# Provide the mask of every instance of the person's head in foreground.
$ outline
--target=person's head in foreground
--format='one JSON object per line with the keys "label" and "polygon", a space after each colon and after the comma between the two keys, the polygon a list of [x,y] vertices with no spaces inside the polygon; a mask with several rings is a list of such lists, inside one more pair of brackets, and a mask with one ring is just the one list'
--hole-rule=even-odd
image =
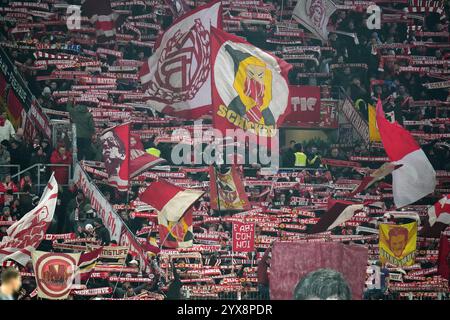
{"label": "person's head in foreground", "polygon": [[0,300],[13,300],[13,294],[19,291],[22,285],[21,281],[21,277],[19,273],[15,268],[9,268],[2,271],[0,279],[1,279],[0,292]]}
{"label": "person's head in foreground", "polygon": [[300,280],[296,286],[294,292],[294,300],[351,300],[351,291],[346,281],[340,272],[330,269],[319,269],[309,273]]}

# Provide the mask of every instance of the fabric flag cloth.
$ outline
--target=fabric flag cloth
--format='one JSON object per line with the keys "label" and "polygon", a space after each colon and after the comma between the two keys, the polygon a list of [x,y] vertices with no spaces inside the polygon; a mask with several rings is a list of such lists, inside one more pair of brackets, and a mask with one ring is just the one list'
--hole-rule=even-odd
{"label": "fabric flag cloth", "polygon": [[428,209],[429,223],[430,226],[432,227],[436,222],[440,222],[447,225],[450,225],[450,194],[447,194],[432,206]]}
{"label": "fabric flag cloth", "polygon": [[439,246],[438,265],[438,274],[442,276],[444,278],[448,280],[450,279],[450,266],[449,268],[450,262],[450,239],[449,237],[445,235],[441,235]]}
{"label": "fabric flag cloth", "polygon": [[436,173],[424,152],[409,132],[402,127],[397,123],[390,123],[385,117],[380,98],[377,103],[377,124],[382,140],[384,148],[391,162],[403,166],[393,171],[393,192],[394,202],[397,208],[399,208],[415,202],[434,191],[436,184]]}
{"label": "fabric flag cloth", "polygon": [[20,126],[22,119],[22,114],[24,111],[22,104],[15,94],[13,89],[11,88],[9,91],[7,99],[7,107],[6,111],[9,119],[15,128],[17,128]]}
{"label": "fabric flag cloth", "polygon": [[113,12],[110,0],[85,0],[82,6],[82,14],[88,17],[90,21],[94,26],[96,30],[97,40],[103,41],[114,38],[116,34],[116,28],[115,23],[116,17]]}
{"label": "fabric flag cloth", "polygon": [[102,153],[106,171],[109,176],[108,180],[110,184],[116,186],[119,191],[124,191],[128,190],[129,180],[130,147],[130,124],[126,123],[106,130],[103,132],[100,138],[101,139],[103,148]]}
{"label": "fabric flag cloth", "polygon": [[210,30],[211,26],[222,28],[222,11],[221,2],[216,1],[191,11],[177,19],[164,33],[157,41],[154,48],[154,54],[144,63],[139,72],[140,79],[148,97],[147,103],[159,112],[187,119],[195,119],[209,112],[212,106],[211,91],[211,77]]}
{"label": "fabric flag cloth", "polygon": [[186,2],[185,0],[165,0],[164,2],[169,6],[171,11],[175,18],[183,15],[189,12],[190,11],[190,7],[189,6]]}
{"label": "fabric flag cloth", "polygon": [[318,233],[333,229],[334,228],[349,220],[353,217],[356,212],[362,210],[364,206],[363,204],[354,204],[353,202],[347,201],[330,199],[328,202],[328,209],[326,213],[322,215],[320,219],[312,228],[310,233]]}
{"label": "fabric flag cloth", "polygon": [[54,300],[59,300],[66,299],[70,293],[72,284],[75,278],[76,270],[80,256],[79,252],[75,254],[34,251],[32,254],[32,260],[37,288],[37,297]]}
{"label": "fabric flag cloth", "polygon": [[352,196],[357,194],[363,191],[393,172],[396,168],[397,169],[401,167],[401,165],[397,165],[393,163],[386,163],[382,165],[382,166],[363,178],[363,179],[359,185],[348,195]]}
{"label": "fabric flag cloth", "polygon": [[192,221],[192,205],[205,193],[202,191],[186,189],[172,184],[165,180],[161,179],[151,184],[140,196],[140,200],[150,205],[158,211],[158,220],[160,236],[160,246],[170,247],[168,248],[187,247],[191,247],[193,242]]}
{"label": "fabric flag cloth", "polygon": [[369,132],[369,140],[372,142],[381,142],[381,138],[376,122],[376,108],[373,106],[369,104],[368,107],[368,112]]}
{"label": "fabric flag cloth", "polygon": [[276,136],[277,129],[283,122],[287,114],[291,111],[288,81],[288,73],[292,66],[286,62],[250,44],[241,38],[212,27],[212,38],[211,45],[213,65],[213,119],[214,128],[218,129],[225,134],[227,129],[241,129],[245,134],[258,139],[258,143],[269,145],[264,137],[272,138]]}
{"label": "fabric flag cloth", "polygon": [[293,18],[301,24],[307,29],[319,38],[324,42],[328,40],[328,32],[327,27],[330,16],[334,13],[336,9],[336,5],[330,0],[305,0],[301,1],[298,1],[293,11]]}
{"label": "fabric flag cloth", "polygon": [[134,178],[143,172],[166,161],[165,159],[151,155],[144,151],[144,147],[140,138],[138,134],[130,134],[130,155],[129,168],[130,178]]}
{"label": "fabric flag cloth", "polygon": [[250,210],[251,206],[249,201],[241,178],[235,166],[232,166],[224,173],[217,172],[217,170],[214,166],[210,166],[210,197],[211,209],[216,210]]}
{"label": "fabric flag cloth", "polygon": [[417,236],[417,222],[413,222],[406,224],[399,225],[391,224],[380,224],[379,229],[379,248],[380,260],[383,265],[387,262],[397,266],[409,266],[414,264],[415,260]]}
{"label": "fabric flag cloth", "polygon": [[82,254],[81,255],[79,259],[77,271],[77,277],[78,275],[80,281],[87,281],[94,270],[95,267],[97,263],[97,261],[99,257],[102,252],[103,247],[99,248]]}
{"label": "fabric flag cloth", "polygon": [[7,236],[4,236],[0,245],[0,263],[9,259],[13,260],[24,266],[31,259],[31,251],[35,250],[45,238],[46,233],[49,226],[52,221],[57,201],[58,191],[58,185],[54,175],[52,175],[43,193],[39,202],[35,208],[23,216],[20,220],[16,222],[7,229]]}

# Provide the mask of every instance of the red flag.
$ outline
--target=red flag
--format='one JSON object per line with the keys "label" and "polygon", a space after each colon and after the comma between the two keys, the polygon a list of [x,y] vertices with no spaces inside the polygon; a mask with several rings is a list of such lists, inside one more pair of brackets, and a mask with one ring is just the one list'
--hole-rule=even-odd
{"label": "red flag", "polygon": [[218,173],[215,167],[211,166],[210,169],[210,187],[211,209],[216,210],[249,210],[251,206],[244,188],[242,180],[235,166],[231,166],[225,173]]}
{"label": "red flag", "polygon": [[37,248],[45,237],[48,227],[53,219],[58,193],[58,185],[53,174],[37,206],[16,222],[7,229],[7,236],[3,237],[0,247],[0,263],[9,259],[14,260],[24,266],[30,259],[32,251]]}
{"label": "red flag", "polygon": [[432,226],[437,222],[444,223],[442,224],[450,225],[450,195],[446,195],[428,209],[429,222],[430,226]]}
{"label": "red flag", "polygon": [[234,252],[250,252],[254,251],[254,240],[255,236],[254,229],[254,223],[249,223],[233,222],[232,245]]}
{"label": "red flag", "polygon": [[162,158],[154,156],[149,154],[142,149],[144,149],[143,145],[139,136],[135,134],[131,134],[130,139],[130,161],[129,166],[130,178],[133,178],[137,176],[141,173],[153,167],[162,163],[166,162],[166,160]]}
{"label": "red flag", "polygon": [[210,27],[221,27],[222,9],[220,1],[214,1],[189,12],[176,20],[157,41],[154,48],[154,53],[142,66],[139,73],[141,82],[144,86],[148,95],[148,102],[158,111],[163,113],[190,119],[195,119],[209,112],[212,106],[211,91],[211,78]]}
{"label": "red flag", "polygon": [[102,134],[101,138],[103,146],[103,152],[102,150],[104,164],[109,177],[108,179],[111,184],[115,186],[121,191],[125,191],[128,189],[129,181],[130,143],[130,123],[120,125],[107,130]]}
{"label": "red flag", "polygon": [[140,196],[140,200],[147,203],[153,207],[158,211],[158,219],[160,235],[160,245],[173,248],[180,247],[187,247],[192,246],[193,235],[192,230],[192,211],[190,210],[193,204],[203,195],[203,191],[185,189],[174,185],[164,180],[158,180],[150,185]]}
{"label": "red flag", "polygon": [[450,241],[449,237],[443,234],[440,239],[439,249],[438,262],[438,274],[439,274],[446,279],[450,280],[450,270],[449,266],[450,260],[450,245],[449,241]]}
{"label": "red flag", "polygon": [[78,264],[78,275],[80,279],[80,281],[87,281],[90,277],[91,273],[93,272],[96,265],[99,257],[102,252],[103,247],[94,250],[86,253],[81,254]]}
{"label": "red flag", "polygon": [[317,224],[313,225],[311,233],[318,233],[330,230],[351,219],[357,211],[362,210],[364,206],[363,204],[354,204],[353,202],[347,201],[338,200],[330,199],[328,202],[328,208],[327,212],[323,214]]}
{"label": "red flag", "polygon": [[290,111],[289,89],[288,82],[288,73],[292,66],[279,58],[252,45],[240,38],[212,27],[211,51],[213,63],[213,69],[212,73],[213,79],[213,119],[214,127],[226,134],[226,129],[242,129],[245,134],[258,139],[258,143],[270,146],[263,137],[272,138],[276,136],[276,130]]}
{"label": "red flag", "polygon": [[436,174],[431,164],[423,151],[414,139],[411,134],[397,123],[390,123],[385,117],[380,98],[377,103],[376,118],[378,127],[386,153],[391,161],[396,164],[403,166],[393,172],[393,188],[394,202],[397,208],[399,208],[415,202],[420,199],[433,192],[436,185]]}

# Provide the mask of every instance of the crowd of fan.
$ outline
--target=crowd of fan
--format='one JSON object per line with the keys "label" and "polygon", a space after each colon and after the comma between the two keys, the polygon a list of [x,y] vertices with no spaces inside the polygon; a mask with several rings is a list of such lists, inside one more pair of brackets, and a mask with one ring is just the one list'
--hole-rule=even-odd
{"label": "crowd of fan", "polygon": [[[315,61],[288,61],[300,63],[289,74],[291,84],[330,86],[341,86],[356,104],[363,116],[367,119],[367,104],[375,104],[380,95],[386,112],[394,111],[395,120],[403,124],[405,120],[448,119],[448,107],[437,108],[433,107],[421,108],[409,106],[412,100],[433,100],[450,101],[448,89],[428,90],[421,84],[435,81],[431,76],[418,73],[397,72],[404,62],[385,62],[383,71],[379,70],[381,56],[404,54],[404,49],[383,49],[374,54],[374,45],[398,43],[412,43],[418,40],[409,32],[407,22],[383,23],[381,30],[367,30],[365,12],[338,10],[331,18],[332,29],[356,34],[359,42],[355,43],[354,38],[339,33],[330,33],[328,45],[332,49],[314,53]],[[39,190],[36,185],[38,173],[45,182],[52,170],[61,186],[54,222],[47,233],[74,233],[80,238],[95,237],[101,245],[117,245],[82,191],[70,182],[68,167],[51,167],[51,164],[69,165],[73,163],[69,133],[53,148],[50,141],[36,137],[30,142],[25,140],[20,128],[16,132],[4,114],[0,119],[0,165],[19,165],[21,169],[40,164],[19,180],[16,167],[0,167],[0,203],[1,207],[0,221],[17,221],[37,203]],[[36,68],[32,50],[5,47],[11,58],[16,64],[32,92],[49,117],[57,119],[69,118],[76,126],[78,153],[78,160],[102,161],[102,146],[98,136],[100,131],[125,119],[92,116],[98,103],[77,100],[74,106],[61,98],[60,92],[70,91],[76,83],[74,79],[61,79],[39,80],[39,76],[47,76],[57,69],[51,66],[43,70]],[[354,146],[340,146],[338,141],[328,142],[313,140],[302,144],[293,140],[281,149],[281,167],[296,168],[295,153],[300,152],[306,155],[306,169],[301,167],[303,183],[331,183],[343,179],[361,180],[362,174],[350,168],[328,167],[321,163],[321,158],[349,160],[351,156],[385,156],[382,147],[355,142]],[[108,56],[102,60],[103,67],[92,73],[100,76],[107,71],[105,65],[114,66],[119,59],[141,61],[152,54],[152,49],[139,43],[118,41],[111,44],[100,44],[89,41],[93,35],[68,31],[64,25],[47,26],[45,32],[34,27],[27,33],[14,33],[14,23],[5,22],[0,34],[0,41],[12,43],[52,43],[81,44],[81,48],[94,51],[103,47],[121,52],[123,57]],[[112,286],[115,298],[132,297],[144,291],[163,293],[169,298],[180,298],[183,291],[179,268],[173,263],[168,274],[160,266],[160,257],[151,257],[148,271],[138,275],[147,278],[152,275],[153,282],[135,285],[129,282],[117,283],[102,279],[91,279],[88,288]],[[213,267],[220,265],[230,267],[222,269],[241,278],[252,278],[256,281],[243,282],[249,289],[259,285],[259,298],[267,298],[268,290],[267,271],[270,259],[269,251],[263,246],[256,252],[248,254],[235,270],[233,264],[236,260],[218,252],[203,252],[203,264]],[[110,110],[127,112],[143,121],[133,124],[133,131],[140,133],[145,149],[157,147],[170,166],[171,143],[158,142],[157,135],[146,133],[159,126],[145,120],[168,119],[167,123],[158,127],[188,125],[192,123],[167,117],[153,110],[142,108],[124,108],[120,96],[109,96],[107,101],[119,106]],[[292,205],[291,197],[299,197],[310,199],[318,198],[314,192],[299,188],[276,190],[272,193],[266,193],[264,188],[247,186],[246,190],[253,202],[267,201],[270,208],[279,208]],[[280,54],[285,47],[267,40],[273,38],[277,27],[275,19],[264,27],[241,23],[236,32],[258,47]],[[446,137],[420,142],[436,170],[449,170],[450,149]],[[194,232],[216,232],[222,234],[217,242],[226,253],[230,244],[231,223],[203,223],[194,216]],[[153,41],[172,21],[170,14],[158,15],[152,22],[161,27],[140,29],[142,42]],[[147,219],[130,217],[130,211],[117,209],[119,215],[132,232],[136,233],[153,224]],[[96,179],[102,192],[112,205],[123,205],[128,196]],[[448,31],[448,18],[442,20],[437,14],[427,14],[423,27],[424,31]],[[450,121],[411,126],[407,129],[428,133],[448,133]],[[296,23],[284,16],[292,7],[290,1],[265,1],[274,3],[273,18]],[[411,54],[440,58],[447,57],[445,49],[419,47],[413,47]],[[130,5],[115,8],[130,11],[134,17],[157,11],[151,6]],[[122,80],[117,82],[117,90],[139,90],[140,86],[137,80]],[[249,162],[243,172],[246,181],[256,177],[259,167]],[[26,300],[35,287],[34,278],[25,278],[22,294]],[[188,173],[187,178],[194,182],[204,182],[209,180],[206,172]],[[129,203],[136,202],[143,183],[130,188]],[[320,42],[314,38],[302,37],[302,46],[321,46]],[[366,64],[367,68],[349,67],[330,69],[333,64]],[[336,228],[335,233],[350,234],[355,232],[353,227]],[[448,37],[435,37],[425,40],[438,43],[448,43]],[[258,227],[256,237],[276,237]],[[395,3],[384,6],[392,9],[401,10],[408,5]],[[127,265],[133,267],[139,264],[136,257],[129,255]],[[208,199],[206,195],[196,206],[197,211],[203,210]],[[366,194],[379,195],[383,192],[374,185]],[[419,203],[429,205],[439,198],[437,194]],[[305,73],[327,73],[326,77],[318,76],[301,77]],[[363,165],[375,169],[381,163],[368,161]],[[390,198],[382,198],[387,209],[393,205]],[[30,262],[20,271],[33,273]],[[154,241],[158,234],[154,230],[146,236]],[[6,226],[0,226],[0,238],[5,235]],[[51,242],[44,241],[42,248],[51,249]],[[295,176],[277,181],[299,181]],[[383,80],[382,85],[372,85],[373,80]],[[225,16],[236,16],[239,12],[230,11]],[[34,22],[45,21],[35,15]],[[393,292],[381,298],[393,298]],[[225,297],[237,297],[235,292]],[[250,289],[245,293],[252,298]],[[426,248],[433,249],[433,243]]]}

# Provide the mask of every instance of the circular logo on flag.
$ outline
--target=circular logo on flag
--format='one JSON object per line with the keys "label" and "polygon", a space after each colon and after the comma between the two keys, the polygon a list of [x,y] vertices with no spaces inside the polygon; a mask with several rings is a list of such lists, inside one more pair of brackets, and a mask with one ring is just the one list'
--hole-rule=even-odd
{"label": "circular logo on flag", "polygon": [[36,278],[40,280],[36,282],[40,291],[50,298],[55,298],[55,299],[63,297],[69,293],[74,277],[75,269],[77,265],[75,258],[67,254],[59,253],[44,253],[36,260],[34,268],[36,273]]}
{"label": "circular logo on flag", "polygon": [[184,101],[192,100],[207,80],[210,72],[210,34],[203,26],[200,19],[196,19],[193,27],[189,30],[179,30],[167,41],[165,46],[162,50],[157,66],[155,74],[155,81],[149,84],[149,88],[155,96],[168,104]]}
{"label": "circular logo on flag", "polygon": [[[285,113],[288,103],[289,89],[286,80],[282,77],[280,67],[275,57],[249,44],[227,41],[222,45],[217,54],[214,67],[214,79],[216,88],[219,95],[227,109],[226,112],[231,112],[237,115],[232,117],[226,116],[227,119],[236,118],[244,119],[249,123],[245,127],[249,129],[265,126],[275,127],[280,116]],[[234,123],[241,123],[237,119]]]}

